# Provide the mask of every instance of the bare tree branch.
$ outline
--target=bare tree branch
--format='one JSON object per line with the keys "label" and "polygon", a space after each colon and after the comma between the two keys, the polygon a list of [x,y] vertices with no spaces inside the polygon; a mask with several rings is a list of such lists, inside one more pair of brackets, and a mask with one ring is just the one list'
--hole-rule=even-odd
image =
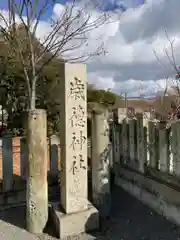
{"label": "bare tree branch", "polygon": [[[180,72],[179,67],[176,61],[174,47],[175,42],[175,38],[173,39],[170,38],[167,32],[167,30],[165,30],[165,35],[168,42],[169,48],[165,47],[164,48],[164,52],[170,64],[173,68],[175,72],[175,76],[176,75],[174,79],[172,79],[169,77],[166,78],[167,82],[166,83],[165,91],[164,92],[164,96],[166,95],[169,97],[173,97],[173,101],[171,105],[172,105],[171,112],[169,116],[169,121],[174,120],[180,117],[180,92],[179,81],[175,78],[179,76],[180,78]],[[155,51],[154,52],[156,58],[162,66],[166,68],[165,64],[160,60]],[[171,92],[170,90],[171,87]]]}
{"label": "bare tree branch", "polygon": [[[49,8],[53,8],[56,4],[56,0],[19,0],[18,2],[15,0],[8,0],[9,16],[8,21],[0,12],[0,29],[6,39],[7,43],[18,56],[23,69],[26,81],[29,98],[29,108],[35,108],[36,96],[36,85],[39,77],[44,67],[48,64],[55,58],[60,58],[61,62],[73,61],[83,62],[95,56],[106,53],[102,40],[93,51],[87,51],[89,44],[89,35],[95,30],[105,24],[115,21],[111,18],[109,13],[103,12],[100,9],[98,2],[92,7],[96,7],[96,17],[93,12],[95,10],[92,8],[88,11],[88,6],[92,6],[91,1],[88,1],[82,6],[77,7],[77,0],[74,0],[63,5],[63,9],[59,16],[53,16],[49,22],[46,22],[47,26],[47,33],[44,39],[39,41],[37,38],[37,33],[43,18]],[[23,31],[20,33],[20,28]],[[100,38],[95,40],[100,41]]]}

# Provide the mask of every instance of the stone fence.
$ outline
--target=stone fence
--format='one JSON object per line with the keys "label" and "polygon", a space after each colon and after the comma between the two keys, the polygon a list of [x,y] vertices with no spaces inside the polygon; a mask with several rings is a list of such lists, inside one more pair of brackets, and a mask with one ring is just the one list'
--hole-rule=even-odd
{"label": "stone fence", "polygon": [[153,120],[146,118],[141,114],[136,115],[132,118],[127,118],[125,114],[115,119],[112,127],[113,129],[113,161],[116,183],[145,203],[149,205],[162,214],[176,223],[180,224],[180,208],[179,210],[180,202],[180,121],[172,122],[164,122]]}
{"label": "stone fence", "polygon": [[124,118],[120,123],[114,124],[114,143],[113,141],[114,149],[114,159],[116,164],[120,164],[128,167],[143,174],[150,174],[157,175],[158,178],[163,178],[163,181],[167,181],[180,187],[180,184],[176,182],[180,177],[180,121],[173,122],[170,124],[166,122],[148,120],[140,116],[132,119]]}
{"label": "stone fence", "polygon": [[[27,169],[27,158],[26,139],[23,137],[8,137],[0,138],[0,194],[6,193],[15,190],[20,190],[24,184],[22,183],[26,181]],[[55,178],[58,174],[60,167],[60,143],[57,136],[53,135],[47,139],[48,149],[48,165],[47,167],[48,171],[48,175]]]}

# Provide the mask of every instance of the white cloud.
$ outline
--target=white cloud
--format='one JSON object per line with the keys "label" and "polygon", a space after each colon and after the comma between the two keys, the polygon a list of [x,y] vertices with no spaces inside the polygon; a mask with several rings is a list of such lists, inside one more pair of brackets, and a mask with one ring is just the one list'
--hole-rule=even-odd
{"label": "white cloud", "polygon": [[[175,38],[174,47],[175,56],[177,65],[180,64],[180,37],[179,24],[180,16],[178,12],[180,8],[180,0],[175,0],[171,1],[165,0],[158,1],[154,0],[148,0],[145,4],[137,8],[131,8],[124,13],[119,21],[118,30],[105,42],[108,49],[108,55],[101,57],[93,62],[88,66],[89,72],[93,72],[100,71],[102,75],[98,75],[99,78],[104,75],[108,75],[112,77],[109,80],[109,85],[113,86],[113,90],[118,93],[126,91],[128,92],[129,96],[134,95],[139,95],[140,89],[140,82],[141,84],[141,91],[148,95],[151,94],[156,94],[156,92],[164,87],[166,82],[165,77],[169,75],[175,75],[175,71],[169,61],[164,51],[166,48],[171,57],[171,52],[170,45],[165,35],[165,28],[171,40]],[[158,62],[153,51],[154,50],[163,63],[164,67]],[[105,84],[107,87],[107,78]]]}
{"label": "white cloud", "polygon": [[[179,12],[180,6],[180,0],[146,0],[145,4],[135,8],[134,1],[132,0],[109,0],[111,3],[122,4],[129,8],[120,17],[115,21],[110,24],[102,26],[88,34],[89,42],[88,47],[80,50],[91,51],[97,46],[97,41],[104,41],[108,53],[105,55],[99,56],[88,62],[88,81],[95,84],[98,88],[110,88],[115,92],[119,93],[124,91],[128,92],[129,96],[135,95],[136,96],[143,92],[145,95],[154,94],[163,88],[166,81],[165,76],[176,74],[172,66],[168,61],[167,57],[164,52],[164,48],[168,49],[168,53],[171,55],[170,46],[165,35],[165,28],[171,40],[175,38],[174,49],[176,59],[176,63],[180,65],[180,33],[179,28],[180,16]],[[43,38],[48,30],[49,26],[48,22],[41,22],[37,33],[39,38]],[[53,11],[54,16],[59,17],[62,13],[64,7],[60,4],[56,4]],[[153,52],[154,50],[165,66],[164,68],[157,60]],[[98,13],[92,10],[92,17],[95,17]]]}
{"label": "white cloud", "polygon": [[109,77],[108,75],[103,75],[103,71],[102,73],[97,71],[98,72],[92,72],[88,74],[88,79],[89,83],[94,85],[96,88],[101,89],[102,89],[103,86],[103,89],[107,90],[108,89],[114,89],[115,85],[114,80],[113,82],[113,77],[110,73]]}

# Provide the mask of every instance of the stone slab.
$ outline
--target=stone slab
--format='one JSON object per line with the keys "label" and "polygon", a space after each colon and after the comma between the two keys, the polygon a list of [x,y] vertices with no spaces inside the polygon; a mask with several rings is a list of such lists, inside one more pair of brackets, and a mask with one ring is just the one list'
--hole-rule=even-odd
{"label": "stone slab", "polygon": [[59,203],[52,203],[50,207],[50,209],[49,216],[52,222],[55,227],[57,236],[61,239],[65,238],[69,236],[76,236],[80,234],[85,232],[89,232],[95,230],[99,228],[99,213],[97,209],[91,204],[89,202],[87,210],[82,211],[78,212],[69,214],[64,213],[61,209]]}

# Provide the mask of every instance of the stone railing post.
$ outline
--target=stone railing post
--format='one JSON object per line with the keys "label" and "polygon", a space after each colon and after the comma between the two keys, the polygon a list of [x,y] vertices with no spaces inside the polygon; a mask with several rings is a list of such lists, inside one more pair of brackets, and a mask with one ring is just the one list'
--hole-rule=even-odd
{"label": "stone railing post", "polygon": [[122,150],[121,161],[123,164],[127,164],[129,159],[129,127],[127,118],[123,118],[125,119],[122,119],[121,124],[121,138]]}
{"label": "stone railing post", "polygon": [[138,114],[136,115],[137,119],[137,131],[136,129],[137,133],[137,156],[138,166],[138,170],[142,173],[144,173],[144,168],[146,160],[145,150],[147,142],[146,144],[146,141],[144,131],[143,118],[143,114]]}
{"label": "stone railing post", "polygon": [[135,167],[136,165],[135,161],[136,159],[136,148],[135,143],[136,145],[135,140],[136,142],[135,136],[136,120],[137,119],[129,119],[129,145],[129,165],[134,168],[137,168]]}
{"label": "stone railing post", "polygon": [[158,130],[156,126],[157,123],[153,121],[149,121],[148,125],[149,141],[148,145],[149,153],[149,164],[150,168],[158,168],[159,157],[158,154]]}
{"label": "stone railing post", "polygon": [[170,160],[169,147],[169,129],[166,129],[166,122],[159,122],[159,165],[160,171],[165,172],[169,172],[169,164]]}
{"label": "stone railing post", "polygon": [[174,175],[179,177],[180,175],[180,121],[175,121],[177,122],[172,123],[171,127],[172,131],[172,141],[171,139],[172,149],[173,165],[173,173]]}
{"label": "stone railing post", "polygon": [[145,161],[145,165],[148,166],[149,164],[149,157],[150,159],[149,151],[149,147],[148,149],[149,143],[149,130],[148,126],[150,125],[148,125],[150,118],[150,114],[146,113],[146,116],[143,120],[144,136],[144,149]]}
{"label": "stone railing post", "polygon": [[110,207],[110,156],[111,152],[109,138],[109,127],[107,119],[107,115],[108,113],[107,109],[100,105],[96,104],[95,104],[93,109],[92,120],[92,192],[93,202],[100,210],[100,214],[105,215],[107,215],[109,211]]}
{"label": "stone railing post", "polygon": [[113,111],[113,115],[112,130],[112,142],[113,158],[113,171],[115,171],[120,162],[120,126],[119,122],[118,109],[117,109]]}
{"label": "stone railing post", "polygon": [[119,164],[125,160],[128,151],[127,146],[128,148],[128,142],[127,144],[128,138],[128,129],[126,125],[127,113],[127,109],[125,108],[118,108],[113,111],[113,127],[114,125],[113,132],[113,145],[112,143],[113,151],[113,157],[114,163],[113,161],[114,172],[118,171],[117,167]]}
{"label": "stone railing post", "polygon": [[114,167],[118,166],[120,162],[120,124],[116,122],[115,124],[114,122]]}

